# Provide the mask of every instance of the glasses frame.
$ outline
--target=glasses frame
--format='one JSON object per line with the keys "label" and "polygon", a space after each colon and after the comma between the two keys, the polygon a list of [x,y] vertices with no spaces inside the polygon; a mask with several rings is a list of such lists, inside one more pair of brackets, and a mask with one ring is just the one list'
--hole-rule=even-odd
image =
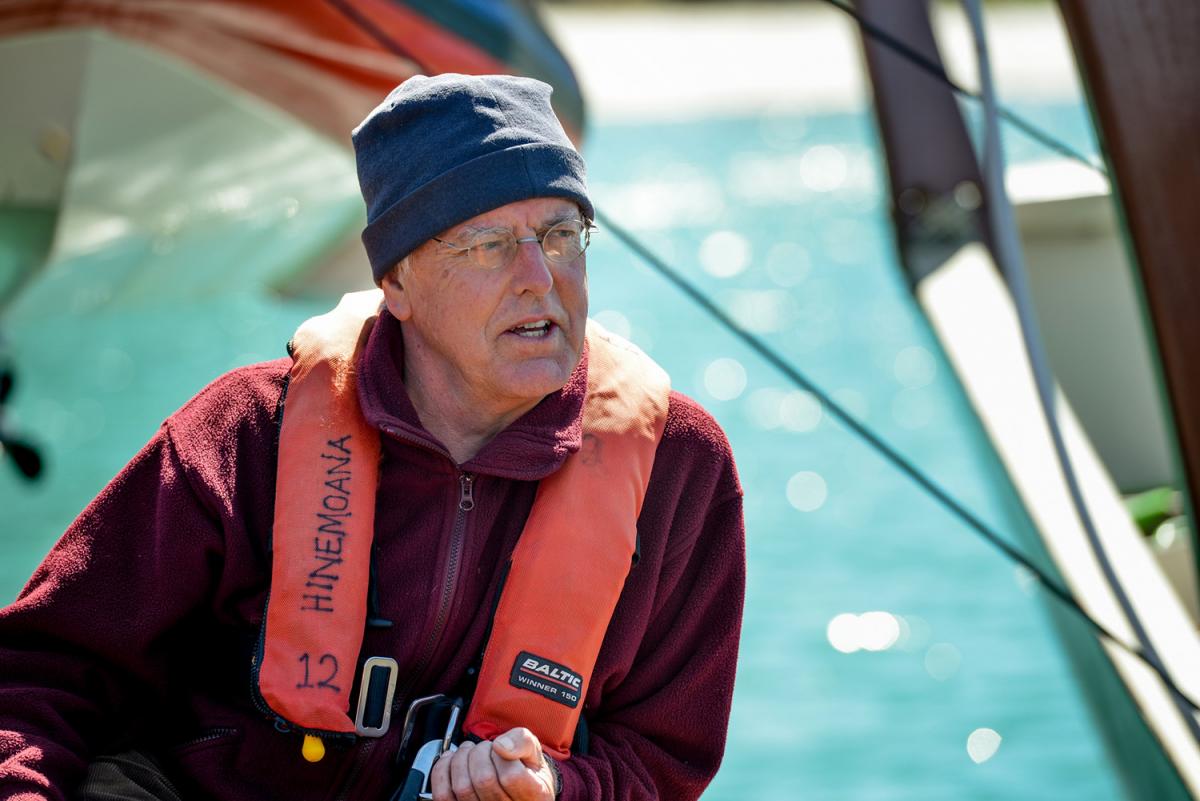
{"label": "glasses frame", "polygon": [[[556,222],[548,227],[541,233],[531,237],[516,237],[512,229],[491,229],[498,231],[504,231],[512,240],[514,244],[509,257],[491,266],[481,263],[480,257],[471,253],[477,245],[464,246],[436,237],[431,237],[432,240],[445,246],[458,255],[467,257],[477,268],[491,271],[500,269],[513,262],[520,244],[536,242],[547,261],[556,264],[569,264],[582,256],[590,245],[590,233],[597,228],[593,222],[583,218],[572,218]],[[565,259],[554,256],[547,252],[545,242],[547,236],[558,227],[570,223],[582,224],[582,246],[578,255]]]}

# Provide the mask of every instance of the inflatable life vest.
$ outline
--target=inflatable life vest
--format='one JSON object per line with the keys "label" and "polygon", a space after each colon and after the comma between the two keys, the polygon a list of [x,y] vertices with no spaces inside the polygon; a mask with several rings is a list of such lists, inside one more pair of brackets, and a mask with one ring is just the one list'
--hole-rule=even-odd
{"label": "inflatable life vest", "polygon": [[[666,374],[640,350],[588,321],[588,386],[583,415],[584,447],[541,483],[512,557],[463,731],[488,740],[518,725],[531,729],[551,756],[567,758],[598,653],[636,549],[636,526],[667,412],[669,384]],[[293,728],[310,735],[347,736],[357,731],[348,709],[365,627],[380,444],[379,433],[366,422],[358,403],[354,369],[382,302],[381,291],[347,294],[335,310],[302,324],[290,346],[293,358],[280,433],[270,592],[256,667],[258,693],[270,711]]]}

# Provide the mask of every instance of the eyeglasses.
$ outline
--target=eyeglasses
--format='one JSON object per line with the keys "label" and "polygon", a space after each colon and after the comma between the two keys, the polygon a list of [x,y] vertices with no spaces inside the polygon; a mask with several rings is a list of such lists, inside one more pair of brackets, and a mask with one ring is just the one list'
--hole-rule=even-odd
{"label": "eyeglasses", "polygon": [[451,243],[436,237],[432,239],[467,257],[478,267],[488,270],[494,270],[505,266],[512,261],[520,244],[537,241],[547,261],[560,264],[570,263],[582,255],[590,243],[590,233],[594,226],[587,221],[575,219],[556,223],[537,236],[519,238],[509,229],[491,229],[475,233],[468,244],[462,245]]}

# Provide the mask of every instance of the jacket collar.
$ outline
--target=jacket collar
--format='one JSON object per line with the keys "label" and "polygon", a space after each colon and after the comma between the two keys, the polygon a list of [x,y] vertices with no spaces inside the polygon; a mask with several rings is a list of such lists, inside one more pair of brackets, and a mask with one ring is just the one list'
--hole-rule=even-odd
{"label": "jacket collar", "polygon": [[[582,358],[563,388],[546,396],[533,408],[500,433],[467,462],[459,466],[464,471],[520,480],[538,480],[556,471],[570,454],[579,450],[582,442],[582,415],[587,383],[588,350],[585,343]],[[438,452],[450,458],[445,446],[422,426],[403,382],[404,349],[400,323],[383,308],[370,334],[358,373],[358,394],[363,413],[369,424],[392,436]]]}

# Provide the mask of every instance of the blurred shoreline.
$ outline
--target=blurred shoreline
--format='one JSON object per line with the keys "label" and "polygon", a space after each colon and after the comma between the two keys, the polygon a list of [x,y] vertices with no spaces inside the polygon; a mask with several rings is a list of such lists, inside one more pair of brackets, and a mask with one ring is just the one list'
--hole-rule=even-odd
{"label": "blurred shoreline", "polygon": [[[845,14],[826,4],[807,3],[794,5],[658,5],[620,6],[547,4],[542,7],[547,24],[580,78],[593,120],[604,122],[661,121],[764,114],[838,113],[865,107],[868,97],[856,24]],[[986,9],[990,52],[1001,98],[1019,96],[1025,100],[1055,101],[1083,97],[1061,19],[1053,3],[990,6]],[[977,87],[974,48],[960,6],[934,4],[934,22],[942,54],[951,75],[966,87]]]}

